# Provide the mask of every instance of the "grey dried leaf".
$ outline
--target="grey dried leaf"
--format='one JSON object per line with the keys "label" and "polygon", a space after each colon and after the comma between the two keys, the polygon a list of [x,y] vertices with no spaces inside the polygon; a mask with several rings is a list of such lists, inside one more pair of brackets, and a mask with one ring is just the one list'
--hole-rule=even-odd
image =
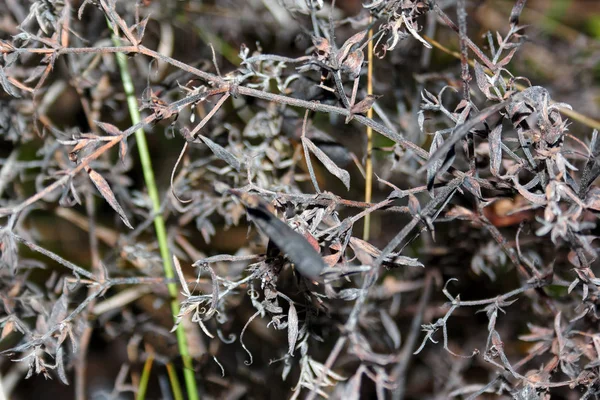
{"label": "grey dried leaf", "polygon": [[420,267],[424,268],[424,265],[415,258],[408,257],[406,256],[397,255],[393,257],[392,262],[395,264],[399,265],[403,265],[413,267]]}
{"label": "grey dried leaf", "polygon": [[519,184],[517,176],[513,176],[512,179],[515,187],[522,196],[534,204],[539,205],[544,205],[547,203],[546,194],[536,194],[529,192],[526,188]]}
{"label": "grey dried leaf", "polygon": [[48,319],[48,326],[51,327],[62,322],[66,318],[68,309],[68,299],[67,294],[63,293],[56,302],[53,307],[49,318]]}
{"label": "grey dried leaf", "polygon": [[220,159],[226,162],[237,171],[241,171],[241,163],[234,155],[224,148],[207,137],[201,135],[196,136],[204,142],[215,155]]}
{"label": "grey dried leaf", "polygon": [[495,97],[491,94],[490,89],[491,85],[489,81],[488,77],[483,68],[476,60],[474,66],[475,76],[477,85],[481,92],[485,95],[487,99],[491,99]]}
{"label": "grey dried leaf", "polygon": [[351,113],[354,114],[365,114],[369,111],[368,110],[372,108],[376,100],[382,97],[382,95],[373,95],[369,94],[362,100],[351,107]]}
{"label": "grey dried leaf", "polygon": [[118,202],[115,196],[108,183],[101,175],[91,168],[87,167],[86,171],[88,175],[96,187],[105,199],[109,204],[118,214],[121,219],[128,228],[133,229],[133,227],[130,223],[124,211]]}
{"label": "grey dried leaf", "polygon": [[267,203],[260,197],[246,193],[230,190],[230,192],[240,198],[253,222],[258,226],[281,251],[287,255],[294,264],[297,271],[302,275],[310,279],[316,280],[319,279],[320,275],[327,267],[320,255],[307,240],[304,236],[294,230],[288,225],[279,219],[269,211]]}
{"label": "grey dried leaf", "polygon": [[[111,124],[97,121],[94,122],[103,130],[112,136],[124,136],[122,131],[115,126]],[[125,157],[127,153],[128,149],[127,142],[127,138],[123,137],[119,143],[119,157],[122,163],[125,163]],[[74,153],[76,149],[73,149]]]}
{"label": "grey dried leaf", "polygon": [[[427,184],[430,191],[431,195],[435,195],[434,194],[433,186],[437,172],[442,165],[444,161],[440,159],[433,162],[431,162],[427,169]],[[430,146],[429,153],[430,157],[435,154],[438,149],[443,146],[444,140],[440,132],[436,132]]]}
{"label": "grey dried leaf", "polygon": [[57,349],[56,356],[55,364],[56,368],[56,371],[62,383],[66,385],[69,385],[64,366],[64,351],[62,346],[61,346]]}
{"label": "grey dried leaf", "polygon": [[421,210],[420,204],[418,200],[414,194],[410,193],[408,193],[408,198],[409,198],[408,202],[408,206],[410,213],[414,216],[419,214]]}
{"label": "grey dried leaf", "polygon": [[287,327],[288,331],[288,354],[293,357],[294,348],[295,348],[299,332],[298,325],[298,316],[293,302],[288,303],[290,306],[288,312],[288,323]]}
{"label": "grey dried leaf", "polygon": [[112,136],[119,136],[123,134],[123,132],[116,127],[116,126],[109,123],[102,122],[98,121],[94,121],[97,125],[100,128]]}
{"label": "grey dried leaf", "polygon": [[306,145],[309,150],[320,160],[327,169],[332,174],[342,181],[342,182],[348,191],[350,187],[350,177],[349,173],[345,170],[340,168],[319,148],[309,139],[306,137],[302,137],[302,143]]}
{"label": "grey dried leaf", "polygon": [[12,84],[8,79],[7,75],[5,73],[4,68],[0,67],[0,84],[6,93],[16,98],[20,98],[21,97],[19,93],[15,90],[13,85]]}
{"label": "grey dried leaf", "polygon": [[478,199],[482,199],[481,188],[478,182],[474,179],[472,177],[466,176],[463,182],[463,187],[465,188]]}
{"label": "grey dried leaf", "polygon": [[174,254],[173,256],[173,264],[175,268],[177,274],[184,293],[187,297],[191,296],[188,286],[182,271],[180,263],[178,259]]}
{"label": "grey dried leaf", "polygon": [[498,124],[489,134],[488,138],[490,158],[490,171],[495,177],[499,176],[500,169],[502,160],[502,145],[501,138],[502,128],[502,124]]}

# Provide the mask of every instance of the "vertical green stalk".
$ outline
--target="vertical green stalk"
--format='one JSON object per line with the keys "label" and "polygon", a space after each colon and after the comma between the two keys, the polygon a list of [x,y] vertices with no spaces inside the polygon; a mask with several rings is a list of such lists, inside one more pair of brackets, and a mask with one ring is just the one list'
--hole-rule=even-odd
{"label": "vertical green stalk", "polygon": [[145,400],[147,392],[150,375],[154,359],[154,355],[150,355],[147,359],[144,365],[143,372],[140,381],[137,394],[136,396],[136,400]]}
{"label": "vertical green stalk", "polygon": [[[154,214],[154,225],[164,268],[165,277],[171,281],[174,277],[174,271],[168,246],[165,223],[160,211],[160,200],[156,184],[149,152],[144,130],[140,128],[135,132],[135,136],[142,166],[145,182],[152,205],[152,210]],[[199,396],[193,369],[192,360],[188,348],[183,324],[179,324],[176,330],[179,352],[183,360],[184,368],[184,378],[189,400],[198,400]],[[141,120],[138,102],[135,96],[134,87],[128,68],[126,55],[116,52],[116,58],[120,71],[132,123],[137,125]],[[168,283],[168,289],[171,299],[171,308],[174,319],[179,313],[178,291],[176,283]],[[120,41],[115,30],[113,36],[114,46],[120,46]]]}

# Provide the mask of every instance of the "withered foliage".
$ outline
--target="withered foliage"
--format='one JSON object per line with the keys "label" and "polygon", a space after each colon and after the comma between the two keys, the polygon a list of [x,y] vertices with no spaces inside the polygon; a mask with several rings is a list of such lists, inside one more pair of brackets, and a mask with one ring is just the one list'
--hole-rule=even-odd
{"label": "withered foliage", "polygon": [[[591,75],[600,53],[598,41],[586,36],[547,38],[536,27],[544,21],[521,0],[488,2],[472,10],[468,1],[371,0],[366,2],[310,0],[221,1],[9,0],[0,3],[0,203],[1,391],[26,396],[21,380],[39,375],[73,385],[65,397],[130,396],[138,390],[143,363],[155,361],[148,398],[172,398],[174,377],[184,371],[173,331],[183,323],[202,398],[437,398],[591,399],[600,397],[599,273],[595,243],[600,206],[598,121],[582,116],[599,111],[584,100],[588,90],[599,90]],[[140,128],[149,136],[176,279],[165,279],[154,227],[154,217],[133,135]],[[559,69],[556,80],[576,79],[568,64],[577,60],[579,87],[570,92],[527,73],[532,51],[547,46]],[[132,125],[115,54],[126,55],[143,121]],[[363,202],[367,126],[375,130],[375,202]],[[374,93],[367,93],[368,42],[374,44]],[[179,284],[179,310],[170,310],[167,283]],[[506,22],[481,36],[477,30],[492,14]],[[364,216],[373,218],[370,239],[361,238]],[[115,353],[92,366],[101,346]],[[92,384],[96,373],[115,383]]]}

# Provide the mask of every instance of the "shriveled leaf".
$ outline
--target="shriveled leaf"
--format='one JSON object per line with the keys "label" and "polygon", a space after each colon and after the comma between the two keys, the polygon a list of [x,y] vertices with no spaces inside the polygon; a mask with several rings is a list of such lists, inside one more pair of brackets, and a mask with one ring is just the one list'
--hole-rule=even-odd
{"label": "shriveled leaf", "polygon": [[496,63],[496,66],[500,68],[501,67],[503,67],[509,63],[512,59],[518,48],[516,47],[512,49],[511,50],[508,55],[503,58],[503,59]]}
{"label": "shriveled leaf", "polygon": [[[95,121],[98,126],[107,133],[112,136],[124,136],[122,131],[115,126],[111,124],[103,122]],[[127,138],[123,137],[119,144],[119,156],[120,160],[124,163],[128,148],[127,143]]]}
{"label": "shriveled leaf", "polygon": [[408,266],[415,267],[423,267],[424,269],[424,265],[415,258],[404,256],[397,255],[392,259],[395,264]]}
{"label": "shriveled leaf", "polygon": [[310,151],[322,162],[329,172],[341,180],[345,187],[349,190],[350,186],[350,177],[349,173],[345,170],[340,168],[320,149],[309,139],[305,137],[302,137],[303,144],[307,146]]}
{"label": "shriveled leaf", "polygon": [[502,146],[501,139],[502,127],[501,123],[490,132],[488,137],[490,158],[490,171],[494,176],[498,176],[500,170],[502,158]]}
{"label": "shriveled leaf", "polygon": [[350,37],[343,45],[338,54],[337,60],[340,65],[346,58],[352,47],[359,44],[363,41],[367,34],[367,30],[364,30]]}
{"label": "shriveled leaf", "polygon": [[0,66],[0,84],[6,93],[16,98],[21,98],[20,94],[16,91],[15,91],[14,87],[9,81],[5,73],[4,69]]}
{"label": "shriveled leaf", "polygon": [[466,176],[463,182],[463,187],[465,188],[478,199],[482,199],[481,189],[479,183],[474,179],[472,177]]}
{"label": "shriveled leaf", "polygon": [[68,306],[68,299],[67,295],[63,293],[56,302],[53,307],[50,316],[48,320],[48,325],[52,327],[57,324],[61,323],[67,316]]}
{"label": "shriveled leaf", "polygon": [[56,352],[56,370],[59,377],[59,378],[63,384],[68,385],[69,385],[64,366],[64,351],[61,345]]}
{"label": "shriveled leaf", "polygon": [[216,156],[227,163],[237,171],[241,171],[241,164],[239,160],[232,154],[227,150],[218,144],[214,142],[210,139],[202,135],[196,136],[203,141],[209,148],[213,153]]}
{"label": "shriveled leaf", "polygon": [[124,223],[128,228],[133,229],[133,227],[128,220],[126,215],[124,211],[118,202],[107,181],[98,173],[90,168],[85,168],[90,178],[96,187],[105,199],[109,204],[118,214]]}
{"label": "shriveled leaf", "polygon": [[290,307],[288,311],[288,354],[293,357],[293,352],[296,345],[297,340],[299,332],[298,325],[298,316],[294,304],[290,301]]}
{"label": "shriveled leaf", "polygon": [[306,239],[306,238],[279,219],[269,211],[267,203],[258,196],[231,190],[230,192],[240,198],[253,222],[257,225],[282,252],[285,253],[294,264],[297,271],[302,275],[311,279],[317,279],[326,266],[320,255]]}
{"label": "shriveled leaf", "polygon": [[125,162],[125,157],[127,153],[128,149],[127,138],[125,137],[123,137],[119,144],[119,157],[122,163],[124,164]]}
{"label": "shriveled leaf", "polygon": [[95,121],[98,127],[99,127],[110,135],[113,136],[119,136],[123,134],[124,133],[115,126],[109,123],[99,122],[100,121]]}
{"label": "shriveled leaf", "polygon": [[372,108],[376,100],[382,97],[381,95],[370,95],[372,94],[368,95],[362,100],[358,103],[351,107],[351,112],[354,114],[364,114],[368,112],[368,110]]}
{"label": "shriveled leaf", "polygon": [[317,50],[318,51],[325,53],[325,55],[328,55],[331,51],[331,46],[328,40],[325,38],[320,37],[312,36],[312,40],[313,44]]}
{"label": "shriveled leaf", "polygon": [[408,202],[408,207],[410,212],[412,216],[420,214],[421,209],[420,204],[417,198],[411,193],[408,194],[409,199]]}
{"label": "shriveled leaf", "polygon": [[513,177],[513,182],[515,187],[522,196],[531,202],[537,205],[546,205],[547,201],[545,194],[536,194],[529,192],[526,188],[519,184],[517,177]]}
{"label": "shriveled leaf", "polygon": [[357,78],[360,74],[360,73],[364,59],[364,55],[361,49],[357,49],[349,54],[347,58],[344,61],[342,65],[342,71],[348,74],[350,79],[353,80]]}
{"label": "shriveled leaf", "polygon": [[477,85],[481,92],[485,95],[487,99],[491,99],[494,97],[490,91],[490,87],[493,87],[489,81],[488,77],[483,68],[476,60],[474,66],[475,76]]}
{"label": "shriveled leaf", "polygon": [[[433,186],[434,182],[437,172],[442,165],[443,160],[436,160],[429,165],[427,169],[427,185],[430,192],[433,196]],[[436,132],[432,141],[429,151],[429,155],[431,156],[436,153],[437,149],[443,145],[444,141],[440,132]]]}
{"label": "shriveled leaf", "polygon": [[425,117],[423,109],[418,112],[418,123],[419,129],[421,133],[424,133],[424,125]]}
{"label": "shriveled leaf", "polygon": [[183,292],[187,297],[191,296],[188,286],[182,271],[180,263],[178,259],[174,254],[173,257],[173,264],[176,271],[179,279],[182,286]]}

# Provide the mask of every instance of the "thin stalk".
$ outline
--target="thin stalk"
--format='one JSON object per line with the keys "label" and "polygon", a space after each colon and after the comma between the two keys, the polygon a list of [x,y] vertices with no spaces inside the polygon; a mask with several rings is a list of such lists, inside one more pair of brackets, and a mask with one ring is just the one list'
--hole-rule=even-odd
{"label": "thin stalk", "polygon": [[173,396],[174,400],[184,400],[184,399],[179,382],[175,369],[172,363],[168,362],[166,366],[170,383],[171,383],[171,387],[173,392]]}
{"label": "thin stalk", "polygon": [[144,365],[142,374],[136,397],[136,400],[144,400],[146,396],[150,375],[152,369],[154,358],[151,354],[147,359]]}
{"label": "thin stalk", "polygon": [[[179,303],[177,299],[178,293],[177,284],[171,281],[175,276],[167,241],[165,223],[161,213],[160,200],[154,175],[149,151],[144,130],[141,128],[135,131],[135,136],[142,166],[145,182],[152,205],[154,216],[154,224],[155,228],[166,279],[172,282],[167,285],[171,301],[171,308],[174,320],[179,313]],[[183,374],[189,400],[198,400],[199,396],[193,369],[192,360],[188,349],[185,332],[181,323],[176,330],[179,352],[183,360],[184,365]],[[116,52],[116,58],[120,71],[130,115],[134,125],[141,121],[138,102],[135,96],[134,88],[127,64],[126,54]],[[112,39],[116,46],[120,46],[120,41],[115,32]]]}
{"label": "thin stalk", "polygon": [[[372,161],[373,141],[373,128],[367,125],[367,153],[365,169],[365,202],[370,203],[372,199],[372,187],[373,165]],[[373,30],[370,28],[368,35],[369,40],[367,50],[368,69],[367,80],[367,94],[372,96],[373,92]],[[371,215],[370,213],[364,216],[364,224],[363,239],[368,242],[370,235]],[[372,119],[373,117],[373,108],[370,108],[367,112],[367,118]],[[369,24],[372,24],[372,17],[370,17]]]}

